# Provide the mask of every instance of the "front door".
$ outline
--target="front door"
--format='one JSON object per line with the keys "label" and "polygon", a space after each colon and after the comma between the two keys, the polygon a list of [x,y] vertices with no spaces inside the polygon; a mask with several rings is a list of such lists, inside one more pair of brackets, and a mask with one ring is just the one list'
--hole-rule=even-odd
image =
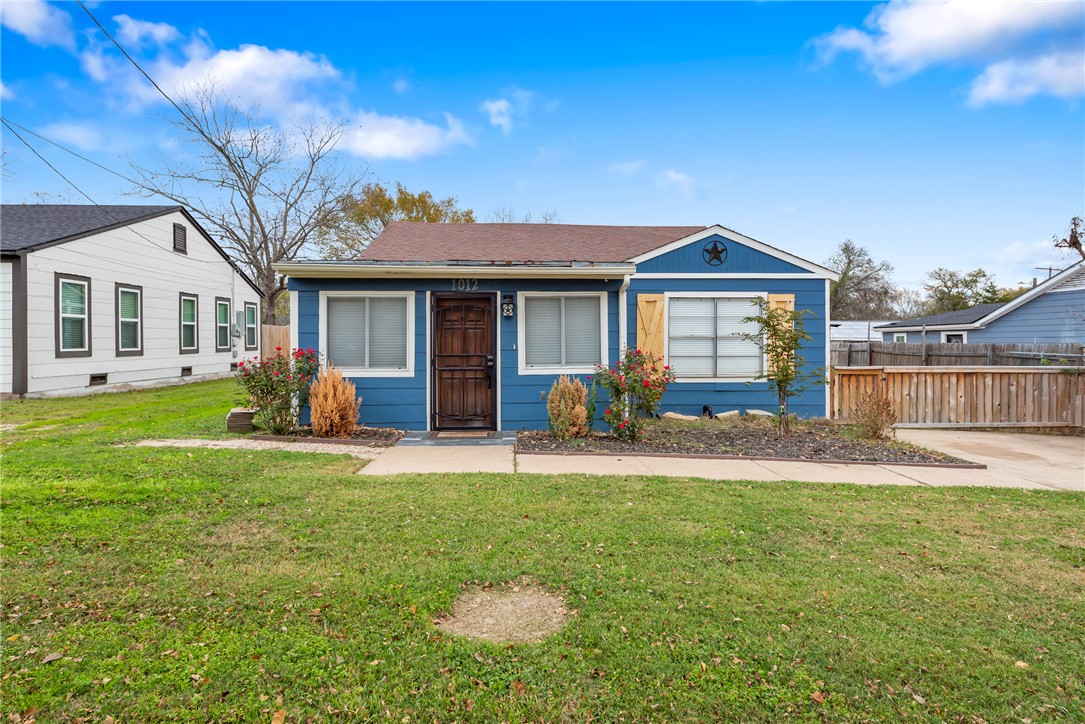
{"label": "front door", "polygon": [[496,371],[495,295],[478,296],[438,295],[434,297],[432,315],[433,429],[495,429]]}

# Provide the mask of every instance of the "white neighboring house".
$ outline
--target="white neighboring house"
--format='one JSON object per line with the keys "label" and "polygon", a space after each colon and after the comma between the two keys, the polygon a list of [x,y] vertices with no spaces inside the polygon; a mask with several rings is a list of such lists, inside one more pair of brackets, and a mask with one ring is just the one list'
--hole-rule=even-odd
{"label": "white neighboring house", "polygon": [[0,206],[0,397],[65,395],[153,386],[228,374],[240,358],[259,354],[261,293],[184,208],[177,206],[42,205]]}

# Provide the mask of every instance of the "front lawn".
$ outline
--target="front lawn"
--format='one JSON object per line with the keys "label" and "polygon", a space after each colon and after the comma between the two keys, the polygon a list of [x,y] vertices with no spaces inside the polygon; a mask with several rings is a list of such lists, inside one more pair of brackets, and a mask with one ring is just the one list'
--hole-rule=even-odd
{"label": "front lawn", "polygon": [[[141,437],[221,436],[236,386],[228,381],[70,400],[4,403],[2,473],[3,714],[32,714],[39,720],[386,720],[810,720],[1053,721],[1085,718],[1085,527],[1085,495],[1050,492],[727,482],[660,478],[499,475],[356,477],[357,459],[314,453],[115,447]],[[504,646],[451,637],[432,626],[468,583],[519,581],[525,577],[560,592],[576,616],[544,643]]]}

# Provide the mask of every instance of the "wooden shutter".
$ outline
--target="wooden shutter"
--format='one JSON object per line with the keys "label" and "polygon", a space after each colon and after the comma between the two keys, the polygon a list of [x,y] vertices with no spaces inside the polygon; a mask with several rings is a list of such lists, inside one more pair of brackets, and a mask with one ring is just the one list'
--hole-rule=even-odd
{"label": "wooden shutter", "polygon": [[637,348],[647,354],[652,354],[662,359],[664,352],[664,319],[665,307],[664,294],[637,294]]}
{"label": "wooden shutter", "polygon": [[[791,311],[795,310],[795,294],[773,294],[769,293],[767,297],[768,309],[781,308]],[[772,358],[766,360],[767,369],[766,372],[770,375],[773,371]]]}

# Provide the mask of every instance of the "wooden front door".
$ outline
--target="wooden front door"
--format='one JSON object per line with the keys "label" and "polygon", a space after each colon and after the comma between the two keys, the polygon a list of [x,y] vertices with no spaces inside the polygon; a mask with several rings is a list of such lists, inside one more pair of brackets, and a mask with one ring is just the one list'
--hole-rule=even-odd
{"label": "wooden front door", "polygon": [[492,296],[442,296],[434,296],[432,318],[433,429],[495,429],[496,373],[496,341],[495,316],[496,298]]}

